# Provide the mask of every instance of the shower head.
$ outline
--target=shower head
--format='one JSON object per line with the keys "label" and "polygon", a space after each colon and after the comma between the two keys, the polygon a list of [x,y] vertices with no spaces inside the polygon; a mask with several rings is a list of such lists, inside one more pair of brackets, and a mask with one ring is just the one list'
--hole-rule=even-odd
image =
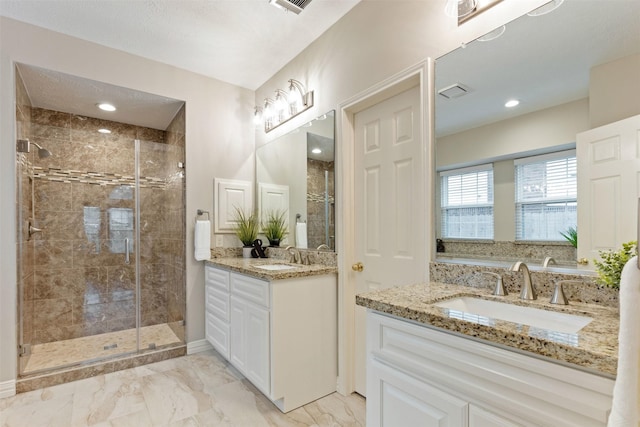
{"label": "shower head", "polygon": [[42,158],[46,158],[52,155],[52,153],[48,150],[44,148],[38,144],[34,142],[31,142],[32,144],[38,148],[38,157],[42,159]]}

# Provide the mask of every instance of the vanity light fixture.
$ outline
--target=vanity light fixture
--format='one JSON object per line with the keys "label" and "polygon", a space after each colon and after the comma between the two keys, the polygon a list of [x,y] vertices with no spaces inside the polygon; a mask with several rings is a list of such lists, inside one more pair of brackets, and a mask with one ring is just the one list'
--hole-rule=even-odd
{"label": "vanity light fixture", "polygon": [[505,107],[510,108],[512,108],[518,105],[519,105],[520,101],[515,99],[511,99],[513,100],[510,100],[505,103]]}
{"label": "vanity light fixture", "polygon": [[459,25],[485,11],[503,0],[448,0],[445,9],[445,15],[452,17],[456,17]]}
{"label": "vanity light fixture", "polygon": [[312,107],[314,103],[314,92],[306,90],[305,86],[300,81],[290,78],[289,83],[288,93],[280,89],[276,89],[275,99],[265,98],[263,108],[256,106],[254,112],[254,121],[257,125],[264,121],[265,132],[269,132],[284,123]]}
{"label": "vanity light fixture", "polygon": [[314,154],[318,154],[322,153],[322,150],[319,148],[314,148],[313,150],[312,148],[312,153]]}
{"label": "vanity light fixture", "polygon": [[255,125],[259,125],[262,124],[263,120],[263,108],[258,106],[255,106],[254,109],[254,123]]}
{"label": "vanity light fixture", "polygon": [[98,106],[97,107],[104,111],[106,111],[111,112],[116,111],[116,107],[111,104],[107,103],[100,103],[96,105]]}
{"label": "vanity light fixture", "polygon": [[98,132],[102,134],[110,134],[111,132],[111,130],[105,128],[102,128],[98,129]]}

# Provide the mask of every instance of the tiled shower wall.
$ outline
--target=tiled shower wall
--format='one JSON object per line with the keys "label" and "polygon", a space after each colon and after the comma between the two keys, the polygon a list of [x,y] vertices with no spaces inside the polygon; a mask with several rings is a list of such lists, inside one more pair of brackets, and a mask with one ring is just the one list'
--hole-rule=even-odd
{"label": "tiled shower wall", "polygon": [[[41,160],[33,153],[28,155],[34,179],[34,223],[44,231],[33,236],[31,242],[34,246],[34,266],[33,283],[25,282],[23,323],[30,332],[23,341],[36,344],[126,329],[135,327],[135,297],[134,214],[134,139],[141,139],[140,154],[140,226],[141,326],[172,322],[181,339],[185,307],[184,246],[185,242],[184,207],[184,173],[176,164],[184,160],[184,108],[176,117],[167,132],[32,107],[29,138],[52,152],[52,156]],[[125,264],[125,238],[130,238],[131,264]],[[100,128],[109,128],[113,133],[104,136],[96,131]],[[31,196],[24,192],[23,199]]]}
{"label": "tiled shower wall", "polygon": [[329,218],[328,217],[329,225],[330,247],[335,249],[335,221],[334,162],[329,162],[307,159],[307,218],[308,248],[316,249],[319,245],[326,243],[325,232],[325,171],[328,171],[328,182]]}

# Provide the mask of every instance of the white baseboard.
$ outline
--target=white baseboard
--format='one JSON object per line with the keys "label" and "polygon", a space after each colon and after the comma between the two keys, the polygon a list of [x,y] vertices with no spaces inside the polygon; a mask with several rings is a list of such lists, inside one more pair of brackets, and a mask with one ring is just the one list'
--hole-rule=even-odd
{"label": "white baseboard", "polygon": [[213,348],[211,344],[205,339],[189,342],[187,344],[187,354],[193,354],[205,351],[212,350]]}
{"label": "white baseboard", "polygon": [[8,381],[0,382],[0,398],[4,398],[9,397],[16,395],[16,381],[14,380],[10,380]]}

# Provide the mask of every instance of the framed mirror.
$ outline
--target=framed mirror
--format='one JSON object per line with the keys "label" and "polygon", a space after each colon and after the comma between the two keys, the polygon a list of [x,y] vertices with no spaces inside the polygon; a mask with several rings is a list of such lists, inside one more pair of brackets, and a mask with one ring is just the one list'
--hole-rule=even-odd
{"label": "framed mirror", "polygon": [[[531,157],[575,149],[576,134],[610,122],[607,110],[639,102],[615,86],[621,75],[634,74],[637,84],[640,55],[640,32],[637,27],[640,16],[640,2],[628,0],[614,2],[566,0],[556,10],[542,9],[523,16],[501,28],[436,60],[436,168],[438,172],[436,202],[436,238],[440,239],[436,259],[471,258],[512,261],[516,259],[542,263],[546,256],[551,256],[562,265],[575,266],[576,250],[561,236],[529,240],[516,238],[515,164]],[[466,168],[481,168],[492,164],[494,186],[491,190],[494,218],[490,221],[494,229],[488,238],[448,238],[443,228],[441,176]],[[510,100],[520,101],[516,107],[506,108],[505,103]],[[577,200],[577,210],[590,208]],[[603,88],[615,89],[603,94]]]}
{"label": "framed mirror", "polygon": [[262,217],[269,212],[285,212],[288,234],[281,243],[281,247],[290,245],[303,249],[335,250],[335,134],[334,111],[330,111],[282,136],[256,149],[256,187],[259,213]]}

